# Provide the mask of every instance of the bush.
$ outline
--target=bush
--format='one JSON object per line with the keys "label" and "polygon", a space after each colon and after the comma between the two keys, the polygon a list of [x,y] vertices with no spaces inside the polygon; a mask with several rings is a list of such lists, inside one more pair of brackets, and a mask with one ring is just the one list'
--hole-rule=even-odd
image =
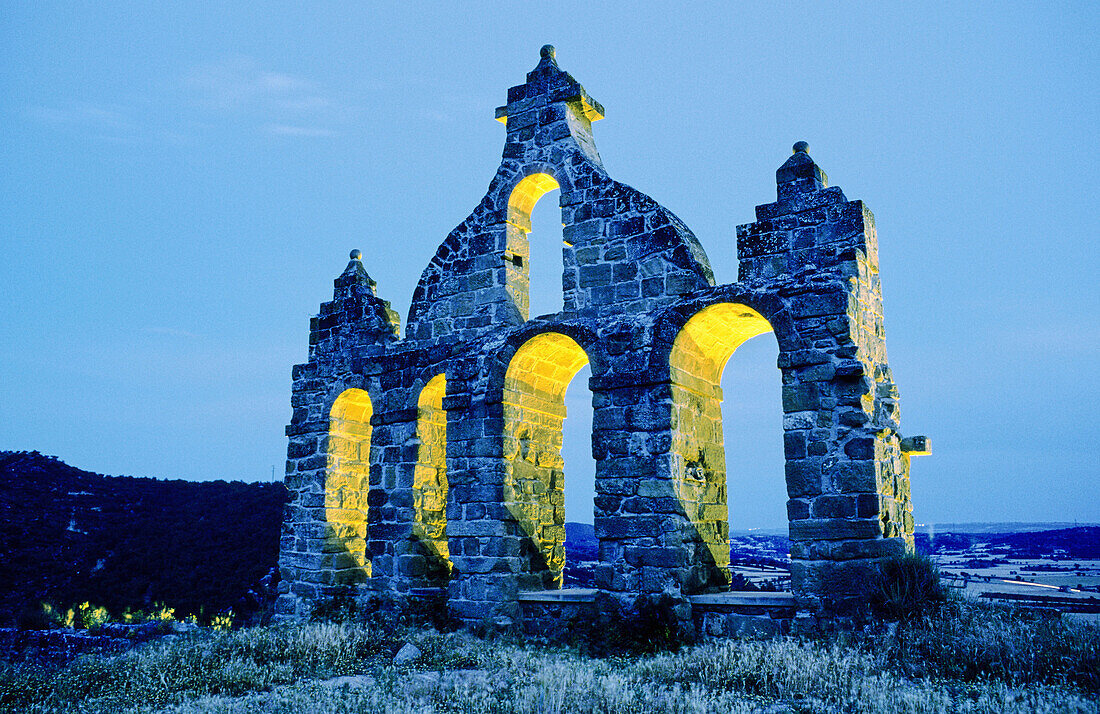
{"label": "bush", "polygon": [[872,606],[880,616],[893,620],[908,620],[931,613],[947,600],[947,591],[941,580],[938,568],[930,557],[913,552],[883,560],[872,595]]}
{"label": "bush", "polygon": [[896,658],[910,667],[913,663],[935,675],[967,681],[995,679],[1014,685],[1045,684],[1070,684],[1100,694],[1100,628],[1090,623],[1065,620],[1056,613],[1039,612],[983,603],[960,601],[951,602],[933,615],[906,623],[899,629]]}
{"label": "bush", "polygon": [[361,619],[361,613],[357,602],[349,588],[341,588],[326,598],[316,601],[311,611],[310,621],[316,623],[326,622],[331,623],[350,623]]}
{"label": "bush", "polygon": [[674,652],[694,641],[694,632],[690,625],[684,625],[676,614],[676,602],[670,595],[664,593],[655,597],[641,597],[635,603],[633,609],[620,609],[615,617],[595,609],[583,611],[568,624],[563,639],[587,655],[597,657],[650,654],[660,652]]}
{"label": "bush", "polygon": [[36,606],[25,606],[17,618],[17,628],[23,630],[44,630],[56,628],[59,623],[59,617],[54,608],[51,604],[44,602]]}

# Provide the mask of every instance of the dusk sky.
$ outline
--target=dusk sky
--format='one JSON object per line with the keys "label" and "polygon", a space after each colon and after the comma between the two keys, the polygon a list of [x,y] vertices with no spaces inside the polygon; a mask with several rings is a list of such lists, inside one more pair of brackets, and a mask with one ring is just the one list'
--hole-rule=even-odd
{"label": "dusk sky", "polygon": [[[795,4],[539,3],[257,4],[61,3],[0,1],[0,449],[39,450],[83,469],[116,475],[266,481],[284,469],[292,365],[306,360],[308,325],[354,248],[404,323],[414,286],[437,246],[480,200],[499,162],[505,134],[492,112],[536,64],[542,44],[555,44],[558,60],[607,110],[593,132],[608,173],[660,201],[691,227],[707,251],[719,283],[736,281],[736,225],[754,221],[754,206],[775,200],[774,173],[798,139],[848,199],[862,199],[877,217],[889,358],[901,395],[902,431],[932,437],[933,455],[913,460],[912,489],[916,521],[1099,521],[1100,282],[1097,137],[1100,133],[1100,6],[1095,3]],[[737,351],[723,376],[732,530],[785,524],[780,393],[775,337],[763,334]],[[587,431],[591,407],[585,372],[569,386],[566,442],[567,518],[591,522],[593,470]],[[554,192],[537,205],[532,236],[532,315],[560,310],[560,221]]]}

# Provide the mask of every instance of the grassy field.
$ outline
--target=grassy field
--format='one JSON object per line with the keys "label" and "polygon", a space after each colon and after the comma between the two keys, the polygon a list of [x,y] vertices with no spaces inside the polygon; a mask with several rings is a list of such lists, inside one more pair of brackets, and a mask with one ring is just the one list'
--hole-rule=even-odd
{"label": "grassy field", "polygon": [[[311,712],[766,712],[1100,712],[1100,628],[955,600],[932,615],[878,628],[874,633],[807,639],[734,640],[683,646],[674,651],[589,656],[589,645],[551,646],[414,629],[393,629],[361,623],[330,623],[245,629],[231,632],[204,630],[169,640],[156,641],[117,657],[83,657],[65,667],[48,669],[29,665],[0,665],[0,712],[176,712],[180,713]],[[422,655],[407,664],[394,665],[393,654],[407,641],[416,644]]]}

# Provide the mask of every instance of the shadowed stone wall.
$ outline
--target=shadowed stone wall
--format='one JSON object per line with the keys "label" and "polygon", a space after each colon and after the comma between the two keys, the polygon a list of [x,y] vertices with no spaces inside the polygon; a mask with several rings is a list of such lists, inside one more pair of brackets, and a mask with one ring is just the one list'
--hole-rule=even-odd
{"label": "shadowed stone wall", "polygon": [[[693,621],[691,597],[728,589],[728,531],[720,379],[725,364],[746,339],[773,330],[783,382],[784,432],[796,626],[810,628],[857,622],[867,614],[869,576],[879,559],[913,547],[908,475],[910,455],[927,451],[924,437],[900,438],[896,393],[886,360],[874,222],[869,210],[828,184],[801,141],[777,174],[777,202],[757,207],[757,222],[738,228],[739,281],[717,286],[702,246],[682,222],[648,196],[609,178],[594,144],[591,127],[604,110],[571,76],[558,68],[552,47],[545,47],[538,65],[496,113],[507,129],[502,161],[482,201],[441,244],[416,287],[403,340],[396,315],[379,296],[357,250],[311,325],[309,361],[294,368],[286,483],[292,495],[282,531],[280,616],[298,619],[342,585],[393,610],[442,587],[451,613],[471,625],[516,628],[554,607],[537,607],[539,592],[561,588],[566,480],[560,451],[565,391],[580,368],[590,363],[592,400],[596,535],[600,545],[594,592],[561,595],[619,613],[634,608],[638,599],[664,597],[686,624]],[[528,308],[530,212],[540,197],[559,188],[563,235],[563,311],[531,319]]]}

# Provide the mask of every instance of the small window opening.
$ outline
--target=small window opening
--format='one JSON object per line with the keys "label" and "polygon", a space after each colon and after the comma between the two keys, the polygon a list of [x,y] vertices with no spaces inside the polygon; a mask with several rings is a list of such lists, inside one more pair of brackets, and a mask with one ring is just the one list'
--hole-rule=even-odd
{"label": "small window opening", "polygon": [[531,230],[528,235],[529,245],[530,317],[561,312],[564,304],[562,280],[563,268],[563,230],[560,205],[560,190],[555,189],[542,196],[531,211]]}

